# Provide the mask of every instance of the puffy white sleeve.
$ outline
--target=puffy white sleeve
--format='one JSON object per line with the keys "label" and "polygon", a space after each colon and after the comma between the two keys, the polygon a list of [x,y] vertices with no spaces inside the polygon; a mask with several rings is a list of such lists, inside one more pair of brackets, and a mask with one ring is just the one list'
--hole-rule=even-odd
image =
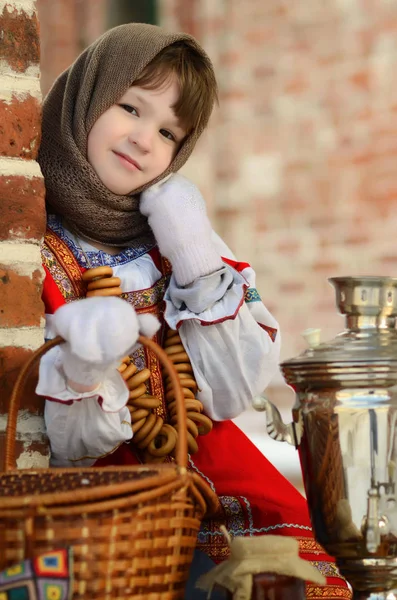
{"label": "puffy white sleeve", "polygon": [[[234,418],[250,406],[253,397],[263,392],[276,372],[279,360],[280,336],[278,323],[263,304],[255,287],[255,273],[248,263],[237,262],[229,249],[214,232],[214,238],[225,264],[224,270],[195,281],[187,292],[185,288],[179,288],[173,277],[165,297],[166,305],[165,318],[171,329],[178,329],[183,343],[191,361],[199,391],[197,396],[203,403],[207,414],[214,420],[224,420]],[[196,302],[189,301],[196,295]]]}
{"label": "puffy white sleeve", "polygon": [[128,399],[128,388],[117,370],[109,376],[93,391],[79,394],[68,387],[62,368],[62,348],[59,346],[52,349],[43,356],[40,363],[39,378],[36,393],[46,398],[45,407],[45,422],[51,448],[50,466],[66,467],[71,466],[90,466],[98,459],[116,450],[119,445],[132,438],[131,420],[129,411],[126,406]]}

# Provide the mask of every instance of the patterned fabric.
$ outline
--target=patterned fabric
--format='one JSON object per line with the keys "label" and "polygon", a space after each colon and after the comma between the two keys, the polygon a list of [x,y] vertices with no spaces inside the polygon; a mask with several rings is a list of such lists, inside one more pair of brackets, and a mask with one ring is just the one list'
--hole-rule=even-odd
{"label": "patterned fabric", "polygon": [[259,293],[256,288],[248,288],[245,293],[245,298],[244,298],[246,303],[255,302],[260,302],[261,300]]}
{"label": "patterned fabric", "polygon": [[72,555],[71,550],[63,549],[44,554],[32,560],[26,560],[5,570],[0,573],[0,600],[70,600],[73,592],[72,579]]}

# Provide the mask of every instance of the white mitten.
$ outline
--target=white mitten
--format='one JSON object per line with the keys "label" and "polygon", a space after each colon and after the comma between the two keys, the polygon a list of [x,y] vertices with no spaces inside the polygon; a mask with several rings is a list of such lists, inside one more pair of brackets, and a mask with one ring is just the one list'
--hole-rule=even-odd
{"label": "white mitten", "polygon": [[200,277],[214,272],[223,267],[222,260],[211,239],[212,228],[206,212],[205,202],[198,188],[191,182],[180,174],[173,174],[172,176],[143,192],[141,196],[140,207],[142,214],[148,217],[149,224],[152,229],[162,255],[170,260],[177,283],[181,286],[185,286]]}
{"label": "white mitten", "polygon": [[134,309],[128,302],[116,297],[93,297],[66,304],[59,308],[54,315],[54,327],[57,334],[63,337],[66,341],[61,347],[63,355],[63,369],[67,379],[79,384],[89,386],[99,385],[106,377],[110,370],[116,369],[119,365],[121,358],[130,353],[136,344],[140,332],[151,337],[156,332],[160,325],[157,319],[150,315],[144,315],[141,322]]}

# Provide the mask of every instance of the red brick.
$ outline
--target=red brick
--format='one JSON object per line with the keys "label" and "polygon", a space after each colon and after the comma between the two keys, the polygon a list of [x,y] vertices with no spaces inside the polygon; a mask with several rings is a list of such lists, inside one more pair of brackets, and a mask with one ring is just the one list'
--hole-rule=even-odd
{"label": "red brick", "polygon": [[300,248],[300,243],[296,240],[285,240],[283,241],[278,243],[276,247],[276,252],[281,254],[284,255],[296,255],[298,252]]}
{"label": "red brick", "polygon": [[219,59],[219,64],[223,67],[232,67],[239,64],[242,60],[242,57],[241,52],[237,51],[229,50],[231,51],[225,52],[220,54]]}
{"label": "red brick", "polygon": [[34,178],[30,179],[22,176],[2,176],[0,179],[0,205],[1,209],[0,230],[0,240],[8,240],[25,238],[26,239],[40,240],[44,233],[45,227],[44,183],[42,178]]}
{"label": "red brick", "polygon": [[14,97],[11,103],[0,100],[0,156],[17,157],[29,159],[35,159],[37,155],[40,139],[41,128],[40,127],[40,114],[41,108],[37,99],[32,97],[19,101],[17,97]]}
{"label": "red brick", "polygon": [[371,241],[369,235],[367,235],[359,233],[353,233],[346,237],[345,242],[348,245],[353,245],[351,246],[360,245],[366,245],[370,243]]}
{"label": "red brick", "polygon": [[37,270],[33,272],[32,277],[20,275],[6,266],[0,264],[0,328],[8,327],[39,326],[44,313],[43,304],[41,300],[42,288],[42,275],[41,271]]}
{"label": "red brick", "polygon": [[30,65],[39,63],[39,52],[38,23],[35,15],[31,16],[5,5],[2,13],[0,16],[0,31],[2,31],[2,37],[0,47],[0,59],[5,59],[9,64],[12,69],[18,72],[24,72]]}
{"label": "red brick", "polygon": [[380,260],[381,264],[386,267],[391,267],[396,270],[397,266],[397,253],[395,254],[389,255],[385,255],[381,256],[379,260]]}
{"label": "red brick", "polygon": [[330,260],[331,261],[327,261],[323,260],[325,261],[318,261],[313,264],[312,268],[314,272],[318,273],[327,274],[327,276],[333,276],[337,273],[339,269],[339,265],[337,262]]}
{"label": "red brick", "polygon": [[283,294],[285,294],[285,293],[294,295],[300,293],[304,292],[306,288],[306,286],[305,282],[301,281],[291,281],[289,282],[284,282],[280,283],[279,287],[279,291]]}
{"label": "red brick", "polygon": [[[4,348],[0,348],[0,414],[7,414],[12,391],[19,373],[21,369],[32,355],[32,351],[23,348],[9,347]],[[20,409],[25,409],[35,414],[41,414],[43,411],[44,403],[43,398],[38,397],[34,392],[37,383],[38,373],[38,367],[36,367],[28,378],[24,387],[20,405]]]}
{"label": "red brick", "polygon": [[350,77],[351,82],[359,88],[368,91],[370,84],[370,76],[368,72],[366,71],[362,71],[356,73]]}
{"label": "red brick", "polygon": [[305,77],[300,76],[296,76],[288,82],[285,88],[285,92],[289,94],[300,94],[308,90],[309,86],[307,81]]}

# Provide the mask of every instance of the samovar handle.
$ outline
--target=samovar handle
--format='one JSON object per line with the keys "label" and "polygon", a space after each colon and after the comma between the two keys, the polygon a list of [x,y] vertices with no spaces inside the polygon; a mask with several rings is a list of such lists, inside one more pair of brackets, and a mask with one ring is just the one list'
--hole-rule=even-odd
{"label": "samovar handle", "polygon": [[[298,448],[303,434],[303,423],[299,411],[299,422],[294,421],[288,424],[284,423],[277,407],[264,396],[260,395],[254,398],[252,403],[255,410],[260,411],[265,411],[267,423],[266,428],[268,433],[271,438],[277,441],[284,441]],[[314,348],[320,344],[321,330],[317,328],[311,328],[305,330],[302,334],[310,348]]]}
{"label": "samovar handle", "polygon": [[292,422],[286,425],[283,421],[279,411],[275,405],[264,396],[260,395],[255,397],[252,403],[254,409],[260,412],[266,412],[266,428],[267,432],[271,438],[277,441],[284,441],[297,448],[299,445],[302,437],[303,429],[303,422]]}

